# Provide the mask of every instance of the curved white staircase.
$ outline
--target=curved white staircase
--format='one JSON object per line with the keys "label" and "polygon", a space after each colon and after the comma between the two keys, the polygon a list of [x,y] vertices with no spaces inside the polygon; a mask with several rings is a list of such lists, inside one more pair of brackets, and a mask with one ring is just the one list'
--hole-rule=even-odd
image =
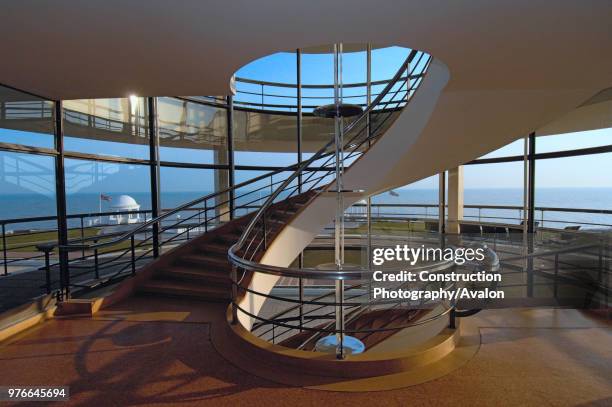
{"label": "curved white staircase", "polygon": [[[390,188],[384,182],[386,177],[410,149],[421,133],[434,109],[438,98],[449,79],[449,74],[445,65],[434,59],[430,64],[428,71],[418,89],[392,126],[362,155],[347,169],[344,178],[344,189],[364,192],[344,194],[344,203],[346,208],[367,197]],[[288,267],[321,230],[333,219],[336,209],[335,193],[321,192],[295,217],[288,224],[270,244],[261,260],[262,264],[283,267]],[[251,281],[250,288],[258,292],[269,293],[279,279],[275,276],[256,274]],[[264,297],[247,295],[240,301],[240,306],[256,316],[262,308]],[[245,314],[239,314],[240,321],[247,329],[254,322]],[[335,185],[331,182],[326,189],[333,190]],[[435,160],[434,153],[431,160]]]}

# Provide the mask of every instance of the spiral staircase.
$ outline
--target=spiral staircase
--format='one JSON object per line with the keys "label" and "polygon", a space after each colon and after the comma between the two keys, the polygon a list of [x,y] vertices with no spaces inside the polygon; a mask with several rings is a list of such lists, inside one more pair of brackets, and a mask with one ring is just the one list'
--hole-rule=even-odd
{"label": "spiral staircase", "polygon": [[[424,308],[404,307],[401,303],[381,304],[370,301],[364,286],[364,269],[320,270],[290,266],[335,214],[336,165],[335,140],[331,139],[307,160],[189,202],[159,216],[112,240],[91,245],[71,245],[63,250],[101,250],[106,246],[132,240],[132,272],[139,258],[153,250],[145,248],[185,240],[140,269],[129,283],[136,295],[182,298],[227,303],[227,330],[213,332],[219,351],[230,360],[244,354],[258,367],[278,363],[318,378],[323,371],[326,376],[350,378],[400,374],[424,364],[446,360],[460,340],[452,304],[437,304]],[[446,67],[423,52],[413,50],[387,85],[360,115],[343,122],[344,162],[343,204],[345,208],[362,199],[389,188],[384,182],[385,176],[410,148],[425,126],[448,77]],[[339,334],[356,336],[366,344],[366,353],[347,358],[313,352],[315,342],[325,335]],[[332,289],[317,298],[304,298],[303,291],[304,281],[319,281],[329,288],[341,280],[347,283],[339,302]],[[274,287],[281,278],[299,279],[299,299],[287,298],[274,293]],[[281,301],[285,308],[275,315],[262,314],[262,307],[267,301]],[[333,315],[339,308],[346,314],[346,325],[334,328]],[[134,236],[151,229],[152,235],[134,244]],[[437,270],[447,270],[452,264],[442,262],[427,266]],[[285,179],[272,181],[282,173],[291,173]],[[292,375],[286,372],[272,380],[281,380]],[[458,357],[453,365],[466,362],[466,357]],[[268,179],[270,183],[261,188],[257,182]],[[395,130],[398,121],[403,122],[402,131]],[[335,363],[353,364],[349,370]]]}

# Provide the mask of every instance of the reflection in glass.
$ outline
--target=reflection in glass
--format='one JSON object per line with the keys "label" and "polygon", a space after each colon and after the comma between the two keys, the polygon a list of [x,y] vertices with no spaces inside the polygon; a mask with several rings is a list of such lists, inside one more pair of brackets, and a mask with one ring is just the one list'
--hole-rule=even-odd
{"label": "reflection in glass", "polygon": [[67,100],[63,102],[64,110],[64,136],[65,150],[85,153],[144,159],[148,159],[149,149],[147,106],[145,98],[132,97],[128,98]]}
{"label": "reflection in glass", "polygon": [[0,219],[10,219],[26,217],[51,216],[56,214],[55,193],[55,182],[54,161],[52,157],[0,151]]}
{"label": "reflection in glass", "polygon": [[297,162],[297,140],[295,115],[291,115],[279,113],[266,113],[235,109],[234,114],[234,159],[236,165],[277,166],[287,166]]}
{"label": "reflection in glass", "polygon": [[37,147],[54,148],[54,106],[52,102],[47,100],[42,99],[8,88],[0,86],[0,142],[25,145]]}
{"label": "reflection in glass", "polygon": [[160,142],[160,157],[161,161],[184,162],[227,165],[227,113],[226,109],[176,98],[164,97],[158,99],[157,105]]}

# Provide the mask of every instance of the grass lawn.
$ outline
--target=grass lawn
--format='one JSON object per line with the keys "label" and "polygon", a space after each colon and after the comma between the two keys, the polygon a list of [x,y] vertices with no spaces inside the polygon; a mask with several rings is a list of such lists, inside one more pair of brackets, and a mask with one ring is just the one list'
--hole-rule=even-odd
{"label": "grass lawn", "polygon": [[[426,231],[425,226],[425,222],[418,221],[414,222],[381,221],[373,221],[372,224],[372,231],[376,233],[384,232],[391,235],[395,234],[399,234],[409,232],[422,232]],[[368,233],[367,232],[367,225],[362,225],[355,229],[354,230],[359,233],[364,234]]]}
{"label": "grass lawn", "polygon": [[[47,231],[49,232],[26,233],[19,233],[6,236],[6,244],[7,250],[14,252],[27,252],[38,251],[35,245],[39,244],[53,242],[57,241],[57,231]],[[89,237],[97,235],[99,228],[88,228],[83,231],[83,237]],[[79,229],[73,229],[68,231],[68,239],[77,239],[81,237],[81,233]],[[0,236],[0,246],[4,247],[5,241]]]}

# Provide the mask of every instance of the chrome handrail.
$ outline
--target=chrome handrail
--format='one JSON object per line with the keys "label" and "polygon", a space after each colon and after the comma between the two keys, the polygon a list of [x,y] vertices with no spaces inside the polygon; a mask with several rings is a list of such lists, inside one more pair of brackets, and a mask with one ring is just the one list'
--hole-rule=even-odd
{"label": "chrome handrail", "polygon": [[[242,268],[276,276],[312,279],[352,280],[370,277],[375,271],[368,268],[356,268],[352,267],[339,270],[322,270],[311,268],[282,267],[263,264],[242,258],[238,257],[235,261],[235,265]],[[451,264],[447,261],[438,261],[411,268],[411,271],[425,271],[437,272],[445,269]]]}

